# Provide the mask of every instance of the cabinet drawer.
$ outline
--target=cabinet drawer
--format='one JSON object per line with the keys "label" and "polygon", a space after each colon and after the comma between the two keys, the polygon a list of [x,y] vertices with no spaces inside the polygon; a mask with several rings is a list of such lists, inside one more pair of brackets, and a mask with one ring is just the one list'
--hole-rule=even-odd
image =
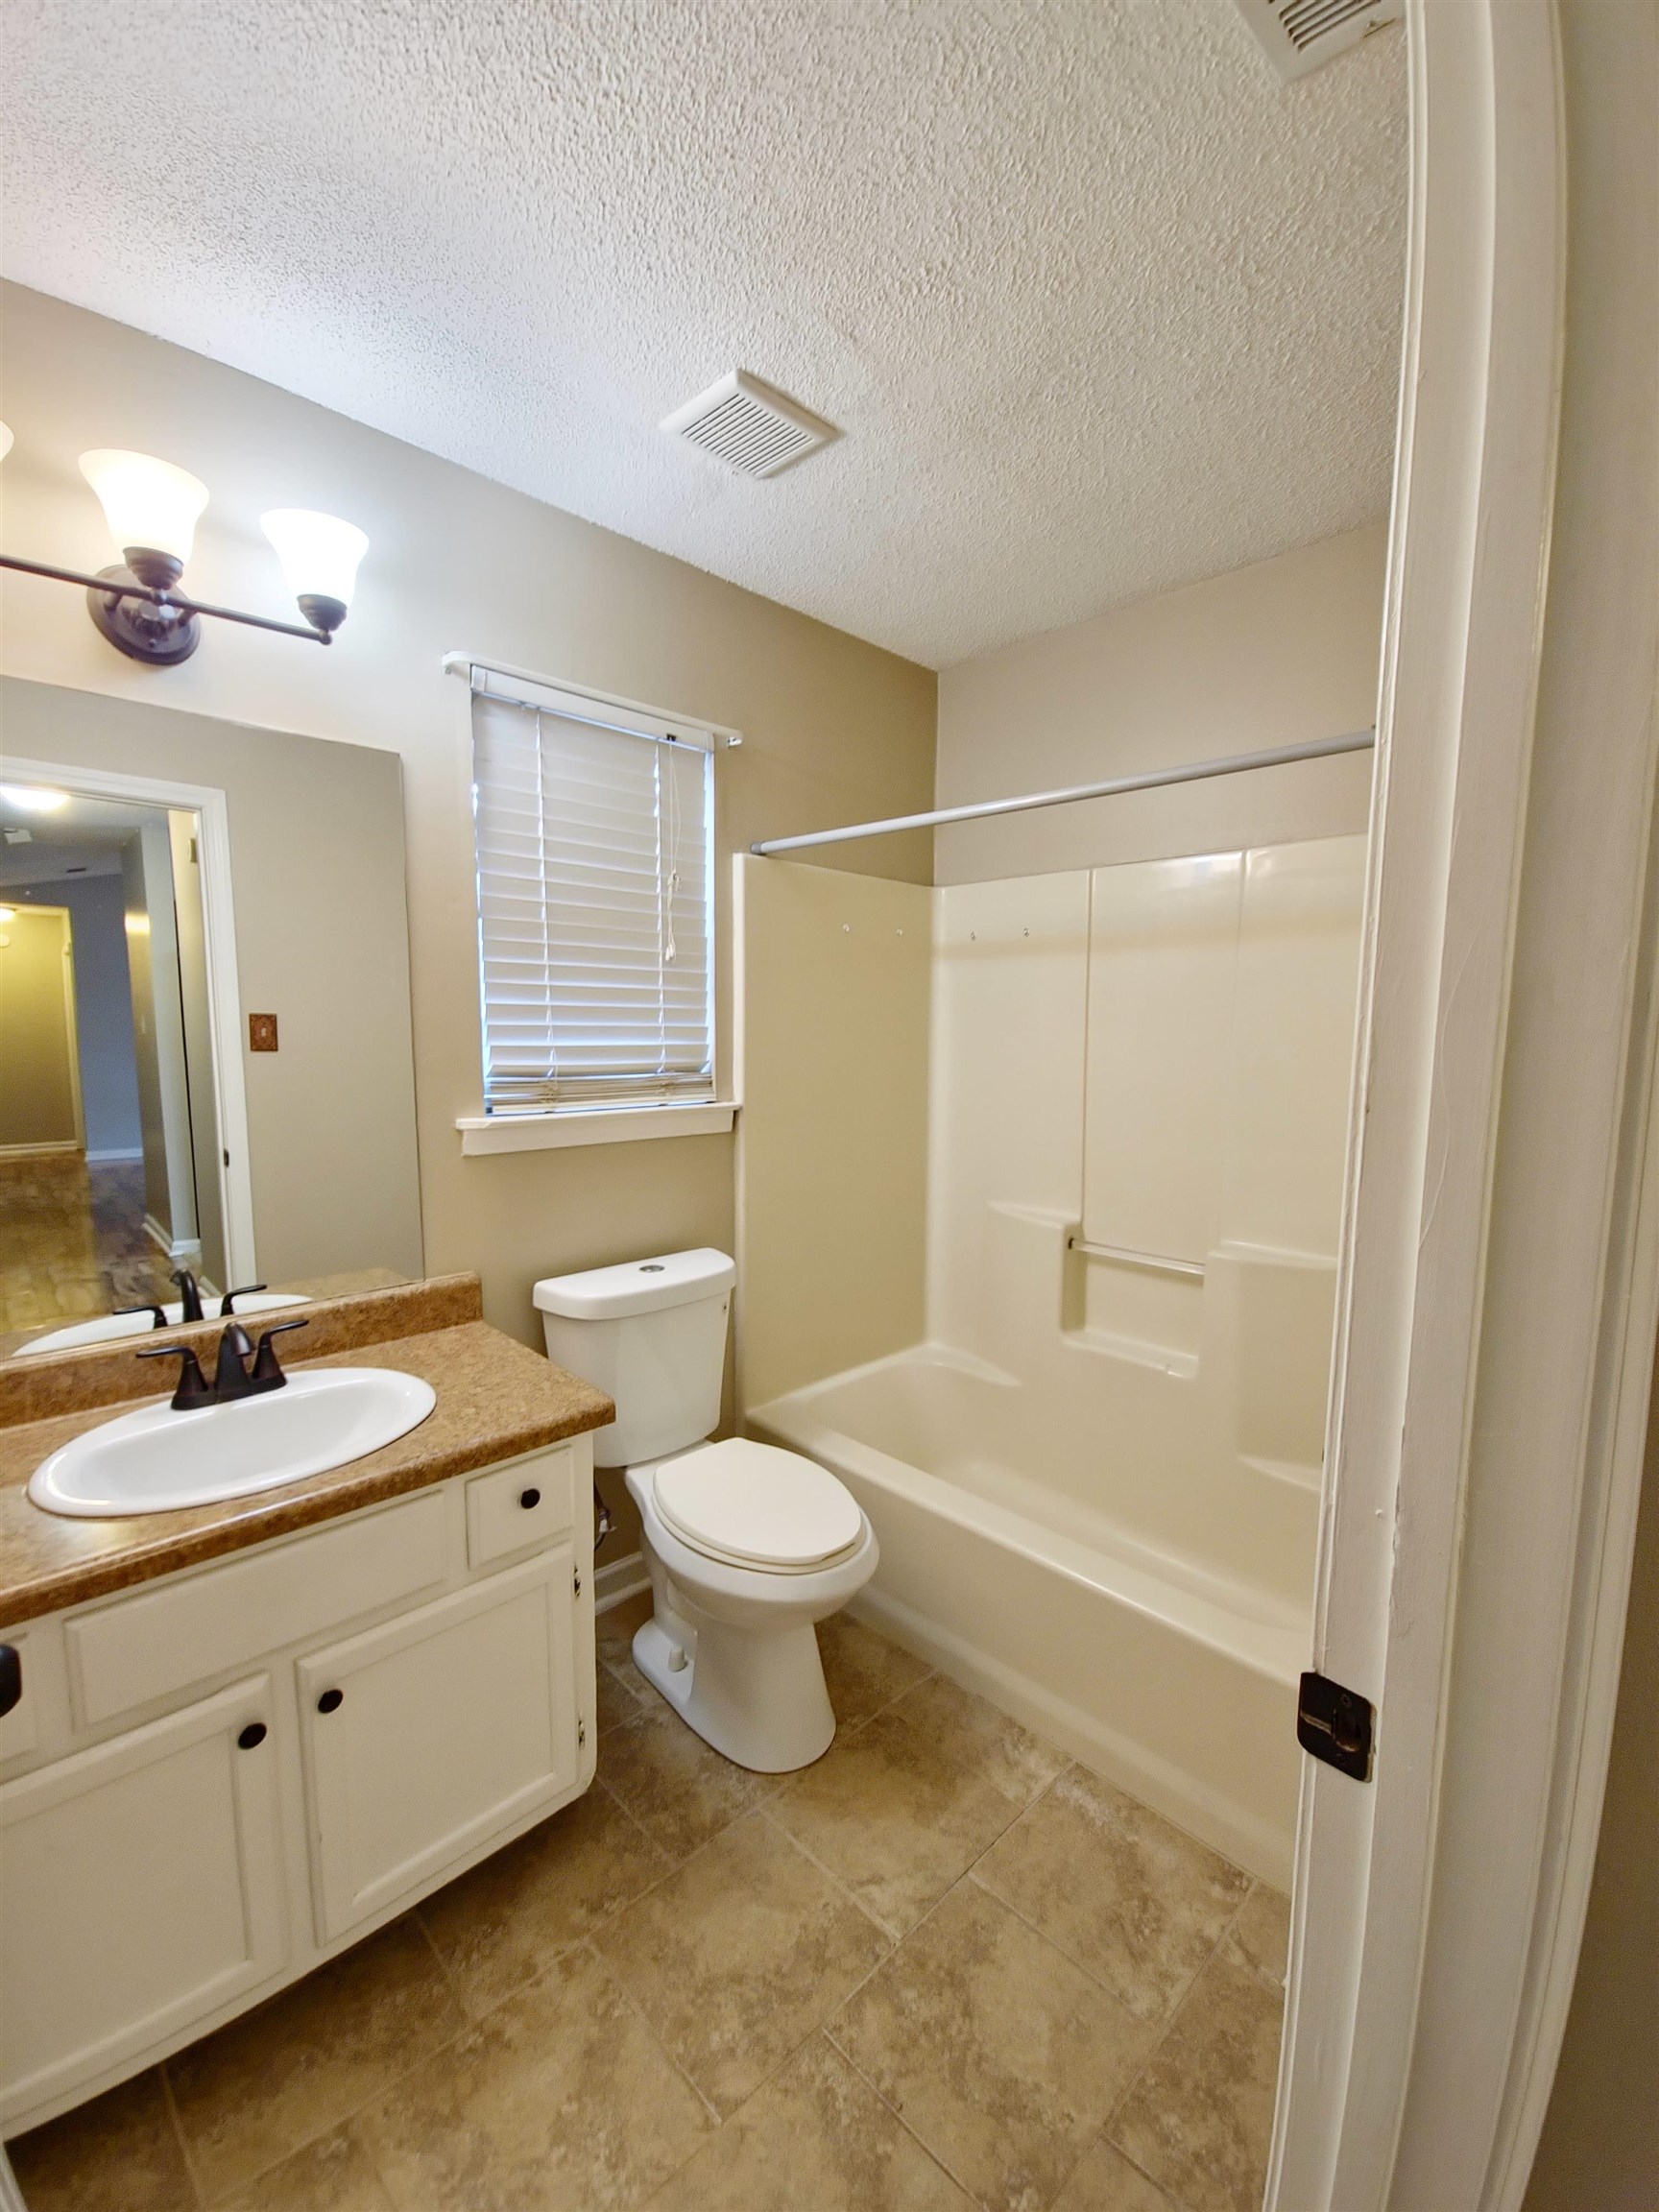
{"label": "cabinet drawer", "polygon": [[574,1452],[566,1445],[473,1478],[466,1485],[469,1564],[474,1569],[499,1561],[569,1530],[574,1525]]}
{"label": "cabinet drawer", "polygon": [[318,1939],[329,1942],[570,1790],[576,1780],[578,1739],[574,1683],[572,1552],[566,1544],[297,1663],[309,1812]]}
{"label": "cabinet drawer", "polygon": [[111,1602],[67,1621],[65,1631],[73,1710],[78,1726],[93,1725],[405,1597],[413,1597],[443,1582],[445,1569],[445,1498],[434,1489],[393,1506],[207,1569],[181,1581]]}

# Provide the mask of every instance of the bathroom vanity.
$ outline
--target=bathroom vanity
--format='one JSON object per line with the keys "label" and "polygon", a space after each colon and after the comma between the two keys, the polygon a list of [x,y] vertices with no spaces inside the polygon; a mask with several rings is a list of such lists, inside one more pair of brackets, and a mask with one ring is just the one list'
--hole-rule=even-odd
{"label": "bathroom vanity", "polygon": [[[328,1360],[420,1374],[438,1393],[430,1418],[385,1449],[284,1489],[182,1512],[77,1522],[41,1513],[21,1487],[43,1454],[122,1407],[115,1400],[31,1420],[54,1390],[74,1400],[76,1376],[60,1365],[8,1408],[0,1382],[0,1640],[18,1653],[21,1696],[0,1719],[0,2130],[9,2135],[53,2115],[201,2034],[321,1962],[583,1791],[594,1772],[591,1433],[611,1416],[609,1400],[482,1323],[472,1277],[315,1310]],[[83,1388],[128,1387],[107,1353]]]}

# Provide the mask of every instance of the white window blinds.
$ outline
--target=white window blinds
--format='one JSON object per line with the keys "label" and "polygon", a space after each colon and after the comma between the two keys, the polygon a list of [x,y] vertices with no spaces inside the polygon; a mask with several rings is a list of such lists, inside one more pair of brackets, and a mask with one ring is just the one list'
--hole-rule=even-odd
{"label": "white window blinds", "polygon": [[711,738],[700,730],[670,737],[654,717],[632,713],[569,695],[567,708],[501,701],[473,691],[472,707],[475,822],[487,1113],[713,1097]]}

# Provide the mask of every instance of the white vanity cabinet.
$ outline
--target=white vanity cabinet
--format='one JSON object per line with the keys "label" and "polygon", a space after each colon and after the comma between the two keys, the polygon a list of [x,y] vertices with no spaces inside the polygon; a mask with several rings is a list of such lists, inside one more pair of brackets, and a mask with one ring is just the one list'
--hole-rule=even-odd
{"label": "white vanity cabinet", "polygon": [[582,1436],[21,1627],[27,1725],[0,1738],[0,2133],[27,2128],[162,2056],[321,1962],[581,1792],[593,1778],[594,1718],[589,1440]]}
{"label": "white vanity cabinet", "polygon": [[502,1573],[302,1660],[298,1669],[304,1766],[314,1841],[312,1875],[319,1935],[325,1940],[347,1934],[536,1810],[570,1792],[576,1782],[579,1721],[572,1686],[574,1575],[570,1546],[566,1542],[515,1570]]}

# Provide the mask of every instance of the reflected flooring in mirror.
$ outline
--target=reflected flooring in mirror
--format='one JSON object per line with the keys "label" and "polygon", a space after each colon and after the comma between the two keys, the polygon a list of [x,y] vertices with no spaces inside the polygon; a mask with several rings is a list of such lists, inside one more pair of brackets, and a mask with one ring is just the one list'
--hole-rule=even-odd
{"label": "reflected flooring in mirror", "polygon": [[170,1261],[145,1231],[144,1168],[138,1161],[88,1165],[80,1154],[60,1153],[0,1160],[0,1331],[11,1334],[177,1295],[169,1282]]}
{"label": "reflected flooring in mirror", "polygon": [[649,1605],[640,1598],[599,1619],[599,1777],[586,1796],[259,2008],[10,2147],[30,2212],[478,2212],[642,2207],[664,2212],[1257,2212],[1264,2182],[1283,2004],[1288,1901],[865,1626],[841,1616],[818,1631],[840,1732],[824,1759],[794,1776],[760,1777],[733,1767],[689,1731],[633,1667],[630,1637]]}

